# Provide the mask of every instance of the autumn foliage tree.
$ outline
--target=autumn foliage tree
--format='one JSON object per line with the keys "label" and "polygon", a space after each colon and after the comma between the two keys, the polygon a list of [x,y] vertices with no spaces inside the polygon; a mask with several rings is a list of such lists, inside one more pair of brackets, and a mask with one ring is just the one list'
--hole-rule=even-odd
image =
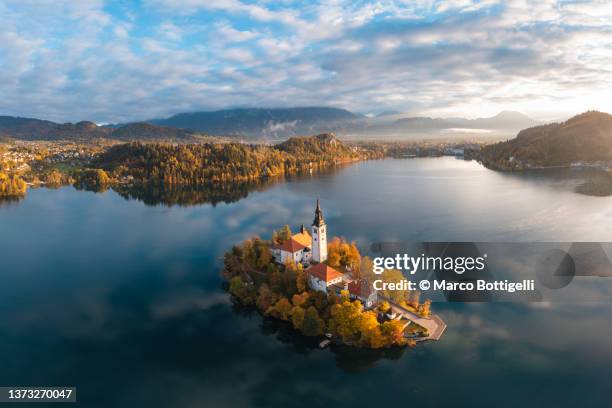
{"label": "autumn foliage tree", "polygon": [[8,175],[0,171],[0,196],[11,197],[20,197],[26,194],[27,187],[26,183],[18,176],[16,175]]}
{"label": "autumn foliage tree", "polygon": [[361,261],[361,256],[355,242],[348,243],[345,239],[336,237],[334,237],[328,244],[328,264],[333,267],[344,267],[352,271],[354,275],[358,275],[359,273]]}

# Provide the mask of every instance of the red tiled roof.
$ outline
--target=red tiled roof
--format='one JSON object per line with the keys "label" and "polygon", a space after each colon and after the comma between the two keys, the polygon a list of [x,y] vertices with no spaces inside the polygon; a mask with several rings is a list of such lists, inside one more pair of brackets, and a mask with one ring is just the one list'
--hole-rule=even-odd
{"label": "red tiled roof", "polygon": [[358,279],[353,281],[348,284],[348,289],[349,293],[362,298],[366,298],[373,292],[373,288],[367,280],[363,279]]}
{"label": "red tiled roof", "polygon": [[296,240],[299,243],[305,246],[311,246],[312,244],[312,239],[310,235],[307,230],[304,230],[304,232],[297,233],[292,236],[292,239]]}
{"label": "red tiled roof", "polygon": [[303,245],[292,238],[288,240],[279,245],[274,245],[273,248],[276,249],[280,249],[287,252],[294,253],[304,249],[307,247]]}
{"label": "red tiled roof", "polygon": [[344,275],[343,274],[331,267],[323,263],[319,263],[310,267],[310,268],[306,269],[306,272],[321,280],[325,281],[327,283],[335,279],[340,278]]}

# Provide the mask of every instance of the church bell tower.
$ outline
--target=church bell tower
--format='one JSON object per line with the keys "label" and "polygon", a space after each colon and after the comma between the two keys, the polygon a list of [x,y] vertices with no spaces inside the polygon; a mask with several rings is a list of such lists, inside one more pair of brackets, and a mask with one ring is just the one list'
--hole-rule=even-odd
{"label": "church bell tower", "polygon": [[322,211],[320,207],[319,201],[317,198],[317,204],[315,212],[315,217],[312,226],[312,257],[313,261],[318,262],[322,262],[326,261],[327,257],[327,248],[326,229],[326,225],[324,220]]}

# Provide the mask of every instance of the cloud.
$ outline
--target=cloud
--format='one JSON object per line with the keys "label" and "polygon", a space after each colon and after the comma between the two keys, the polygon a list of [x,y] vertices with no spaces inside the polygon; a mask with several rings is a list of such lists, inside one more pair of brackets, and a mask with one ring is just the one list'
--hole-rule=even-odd
{"label": "cloud", "polygon": [[612,111],[612,40],[612,8],[607,2],[509,1],[408,1],[356,2],[327,0],[310,3],[225,0],[147,0],[144,9],[95,0],[79,1],[7,1],[0,5],[0,39],[1,113],[69,121],[87,119],[99,122],[115,122],[146,119],[179,112],[241,106],[337,105],[357,111],[390,110],[440,115],[450,114],[487,115],[506,109],[521,110],[534,116],[550,114],[551,109],[568,114],[591,108]]}
{"label": "cloud", "polygon": [[228,42],[242,42],[250,40],[257,38],[260,34],[255,31],[245,30],[244,31],[238,30],[231,26],[230,22],[224,21],[216,24],[215,27],[217,32],[222,39]]}

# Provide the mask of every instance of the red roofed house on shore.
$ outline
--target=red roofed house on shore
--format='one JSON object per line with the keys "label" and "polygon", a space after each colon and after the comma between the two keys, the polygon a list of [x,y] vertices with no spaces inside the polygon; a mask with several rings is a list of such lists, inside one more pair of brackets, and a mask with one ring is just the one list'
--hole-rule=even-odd
{"label": "red roofed house on shore", "polygon": [[308,276],[308,281],[310,288],[318,291],[327,292],[328,288],[333,285],[341,284],[343,279],[343,274],[335,269],[323,263],[318,263],[305,270]]}
{"label": "red roofed house on shore", "polygon": [[349,292],[351,299],[359,299],[366,308],[370,308],[374,306],[377,302],[377,292],[368,281],[367,279],[357,279],[353,281],[348,283],[347,288]]}

